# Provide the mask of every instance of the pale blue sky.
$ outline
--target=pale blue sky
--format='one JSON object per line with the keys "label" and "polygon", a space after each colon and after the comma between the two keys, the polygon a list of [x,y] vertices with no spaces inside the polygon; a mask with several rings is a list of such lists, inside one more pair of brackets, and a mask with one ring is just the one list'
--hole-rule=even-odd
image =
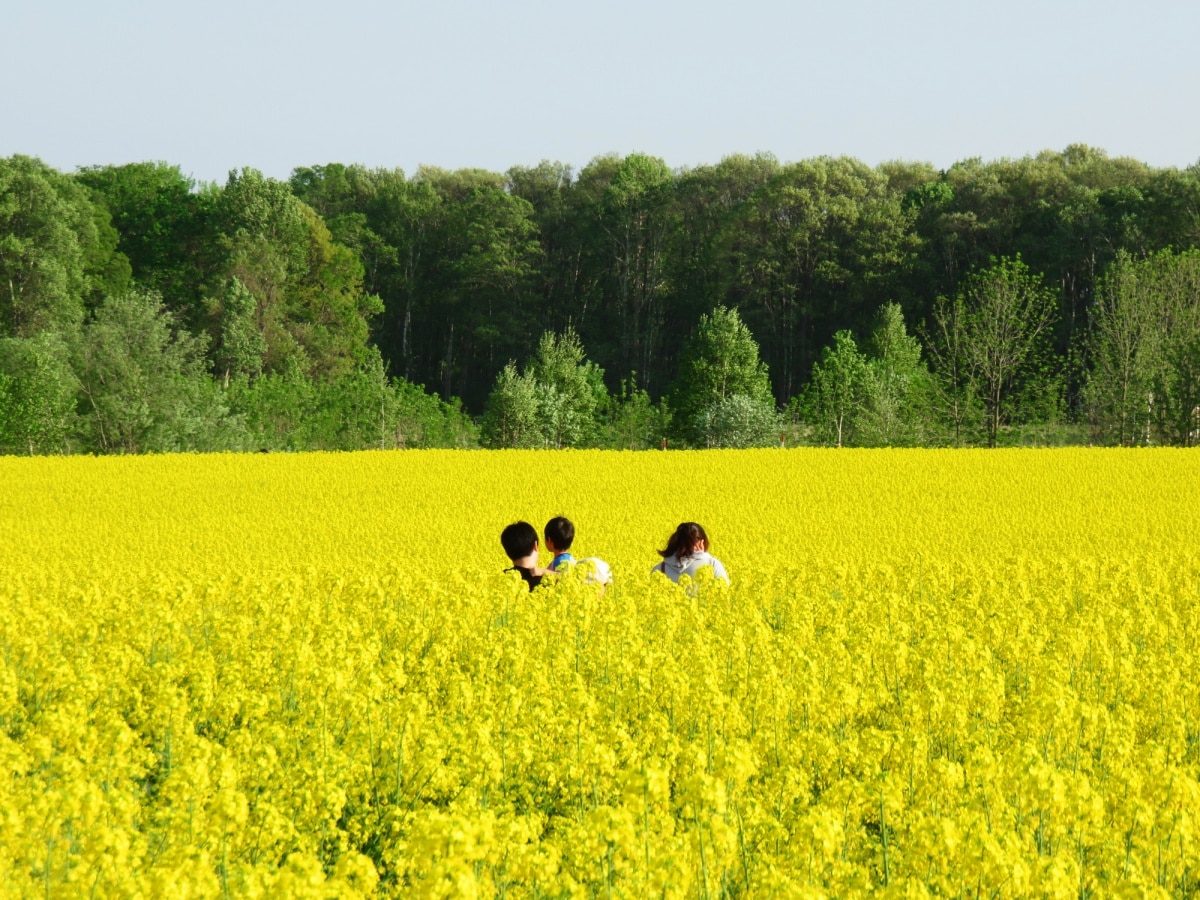
{"label": "pale blue sky", "polygon": [[852,154],[872,164],[889,159],[928,160],[941,168],[965,157],[1021,156],[1079,141],[1159,165],[1187,166],[1200,159],[1200,52],[1200,4],[1192,0],[1050,0],[997,3],[855,0],[840,3],[619,0],[569,4],[543,0],[408,2],[215,0],[202,4],[118,0],[102,3],[59,0],[0,0],[0,156],[27,153],[67,171],[81,165],[163,159],[199,179],[223,181],[230,167],[251,166],[282,179],[295,167],[336,161],[415,170],[418,164],[499,170],[548,158],[582,166],[602,152],[646,151],[677,167],[716,162],[728,153],[770,151],[785,162],[817,155]]}

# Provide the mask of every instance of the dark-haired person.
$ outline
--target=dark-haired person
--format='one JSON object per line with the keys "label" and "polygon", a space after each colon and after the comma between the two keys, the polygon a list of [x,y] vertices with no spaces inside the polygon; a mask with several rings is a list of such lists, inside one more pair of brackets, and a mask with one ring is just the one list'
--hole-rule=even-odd
{"label": "dark-haired person", "polygon": [[553,572],[564,572],[574,567],[578,562],[590,566],[585,580],[603,585],[611,584],[612,579],[611,570],[607,563],[596,557],[588,557],[577,561],[570,552],[575,536],[575,525],[564,516],[556,516],[546,523],[543,532],[546,548],[554,555],[549,567]]}
{"label": "dark-haired person", "polygon": [[714,576],[729,582],[729,577],[722,563],[709,552],[709,542],[703,527],[694,522],[685,522],[680,524],[668,540],[666,548],[657,552],[663,559],[651,570],[662,573],[675,583],[684,575],[694,578],[700,569],[711,566]]}
{"label": "dark-haired person", "polygon": [[544,576],[552,573],[550,569],[543,568],[538,565],[538,537],[535,528],[527,522],[519,521],[506,526],[500,536],[501,543],[512,564],[505,572],[517,571],[527,583],[531,592],[541,582]]}
{"label": "dark-haired person", "polygon": [[564,571],[575,564],[575,557],[569,552],[574,540],[575,532],[575,526],[570,520],[562,516],[556,516],[548,521],[544,527],[543,534],[546,548],[554,556],[548,568],[556,572]]}

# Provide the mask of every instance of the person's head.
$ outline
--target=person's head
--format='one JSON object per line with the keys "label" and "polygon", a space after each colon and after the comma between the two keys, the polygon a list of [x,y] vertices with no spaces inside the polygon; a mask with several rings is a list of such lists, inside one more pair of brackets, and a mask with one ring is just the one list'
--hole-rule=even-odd
{"label": "person's head", "polygon": [[694,553],[708,550],[708,538],[702,526],[694,522],[685,522],[680,524],[668,540],[667,547],[657,552],[664,558],[674,557],[681,560],[691,557]]}
{"label": "person's head", "polygon": [[568,519],[560,515],[551,519],[546,523],[543,533],[547,549],[553,552],[564,552],[570,549],[575,535],[575,525]]}
{"label": "person's head", "polygon": [[519,521],[505,527],[500,536],[501,543],[510,560],[518,560],[533,554],[538,548],[538,537],[535,528],[530,524],[524,521]]}

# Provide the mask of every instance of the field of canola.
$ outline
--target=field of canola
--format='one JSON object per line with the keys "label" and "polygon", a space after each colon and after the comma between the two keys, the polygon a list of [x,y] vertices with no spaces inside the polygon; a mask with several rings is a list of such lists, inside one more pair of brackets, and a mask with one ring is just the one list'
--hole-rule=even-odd
{"label": "field of canola", "polygon": [[[1196,896],[1200,891],[1200,460],[1195,451],[739,451],[692,453],[507,452],[0,459],[0,895],[48,897],[392,896],[439,897]],[[504,567],[497,532],[516,517],[540,524],[559,512],[577,521],[576,554],[606,558],[617,580],[604,596],[574,577],[530,594]],[[733,581],[678,587],[648,572],[669,532],[684,518],[703,522]]]}

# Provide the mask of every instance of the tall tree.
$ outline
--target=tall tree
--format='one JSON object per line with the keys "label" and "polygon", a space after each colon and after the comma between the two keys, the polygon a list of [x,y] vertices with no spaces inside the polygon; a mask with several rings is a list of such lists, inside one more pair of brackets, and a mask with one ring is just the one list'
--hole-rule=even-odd
{"label": "tall tree", "polygon": [[863,405],[857,426],[859,443],[869,446],[905,446],[923,443],[928,437],[928,417],[929,373],[922,361],[922,349],[918,340],[908,334],[900,304],[887,303],[877,312],[876,323],[867,347],[867,364]]}
{"label": "tall tree", "polygon": [[783,402],[798,391],[822,344],[840,327],[868,327],[871,313],[889,296],[914,247],[900,199],[889,187],[887,179],[856,160],[821,158],[786,166],[748,198],[728,224],[725,237],[732,277],[730,294],[756,332],[763,336],[764,354],[776,375],[776,397]]}
{"label": "tall tree", "polygon": [[91,447],[105,453],[135,453],[220,448],[228,433],[225,410],[205,373],[204,342],[180,327],[155,294],[132,293],[106,298],[80,331],[73,354],[73,367],[79,382],[84,433]]}
{"label": "tall tree", "polygon": [[443,308],[449,315],[448,328],[444,329],[445,350],[440,363],[443,397],[481,393],[473,385],[477,369],[496,364],[500,358],[521,347],[525,335],[536,322],[536,312],[528,305],[527,281],[533,273],[539,253],[530,204],[497,186],[474,186],[457,196],[447,212],[448,255],[442,259],[442,272],[453,286],[443,295]]}
{"label": "tall tree", "polygon": [[546,433],[548,445],[556,449],[581,445],[589,441],[597,429],[597,414],[607,399],[602,370],[587,359],[583,346],[573,329],[569,328],[561,334],[544,333],[529,368],[539,392],[539,415]]}
{"label": "tall tree", "polygon": [[544,161],[533,167],[512,167],[506,174],[506,185],[509,192],[530,204],[542,258],[531,279],[531,287],[539,297],[538,307],[544,311],[547,327],[556,332],[570,327],[586,335],[601,296],[601,268],[587,252],[589,240],[593,237],[594,223],[589,221],[589,198],[577,187],[572,167],[559,162]]}
{"label": "tall tree", "polygon": [[949,429],[954,446],[961,446],[970,439],[981,421],[978,377],[969,355],[969,317],[964,297],[960,294],[950,298],[939,296],[934,305],[931,325],[926,340],[934,371],[934,377],[930,398],[935,416]]}
{"label": "tall tree", "polygon": [[413,216],[413,201],[419,194],[436,203],[437,197],[427,183],[410,183],[400,169],[369,170],[361,166],[336,164],[296,169],[289,182],[294,193],[322,217],[336,242],[355,251],[363,266],[363,290],[380,297],[385,309],[374,324],[373,337],[396,372],[411,378],[412,358],[408,336],[411,328],[413,299],[419,288],[418,266],[423,248],[420,237],[432,226],[431,203],[418,204],[418,213]]}
{"label": "tall tree", "polygon": [[352,251],[336,243],[318,213],[292,195],[288,184],[268,179],[253,169],[232,173],[218,200],[215,216],[225,260],[216,293],[216,308],[224,308],[228,292],[246,290],[255,298],[254,319],[266,348],[262,361],[266,371],[282,371],[293,365],[317,377],[334,378],[351,371],[366,358],[370,319],[382,309],[378,298],[362,290],[362,263]]}
{"label": "tall tree", "polygon": [[505,176],[476,169],[450,171],[424,166],[410,180],[399,170],[367,170],[361,167],[332,164],[295,171],[291,183],[296,192],[325,216],[336,239],[355,249],[364,263],[365,288],[381,297],[384,307],[373,334],[392,372],[441,390],[444,396],[463,395],[476,409],[483,403],[485,384],[504,358],[527,355],[540,328],[538,304],[530,302],[540,258],[532,207],[524,198],[505,190]]}
{"label": "tall tree", "polygon": [[1102,281],[1090,355],[1092,366],[1086,392],[1093,426],[1100,438],[1121,443],[1164,443],[1190,446],[1200,443],[1200,249],[1176,254],[1167,250],[1138,261],[1122,254],[1110,268]]}
{"label": "tall tree", "polygon": [[[693,321],[719,304],[736,305],[736,299],[729,296],[730,284],[739,274],[731,265],[725,246],[731,223],[748,200],[780,173],[781,166],[776,158],[767,153],[753,156],[735,155],[724,158],[716,165],[683,170],[676,176],[674,200],[678,215],[678,227],[673,229],[669,255],[667,321]],[[672,362],[678,353],[683,335],[669,327],[664,330],[664,362]]]}
{"label": "tall tree", "polygon": [[[408,179],[400,169],[374,169],[332,164],[295,171],[291,181],[294,191],[325,218],[336,240],[356,250],[364,265],[364,289],[382,299],[384,310],[375,322],[374,338],[392,372],[425,384],[442,385],[437,337],[431,332],[446,324],[440,308],[448,283],[440,261],[453,252],[446,220],[447,208],[461,194],[439,188],[452,174],[424,168],[415,179]],[[477,183],[494,188],[496,179],[484,178]]]}
{"label": "tall tree", "polygon": [[1136,160],[1108,157],[1104,152],[1082,145],[1073,145],[1060,152],[1047,151],[1032,157],[985,162],[972,158],[955,164],[924,190],[945,187],[939,202],[923,205],[914,225],[922,240],[921,269],[927,279],[926,297],[954,296],[970,273],[988,267],[991,259],[1018,256],[1058,292],[1060,308],[1052,338],[1055,351],[1065,356],[1085,327],[1096,279],[1121,246],[1138,253],[1154,248],[1147,227],[1148,200],[1145,190],[1152,180],[1151,169]]}
{"label": "tall tree", "polygon": [[87,304],[108,290],[120,290],[128,280],[128,263],[115,251],[116,235],[108,223],[108,214],[92,205],[86,188],[37,160],[23,155],[0,160],[0,334],[27,338],[41,331],[69,329],[81,321]]}
{"label": "tall tree", "polygon": [[231,376],[244,375],[253,377],[261,373],[268,346],[255,321],[256,301],[253,295],[235,276],[230,282],[219,300],[209,301],[209,314],[216,322],[215,329],[217,342],[213,354],[215,370],[228,388]]}
{"label": "tall tree", "polygon": [[92,191],[93,198],[108,211],[119,237],[117,247],[128,259],[139,287],[159,293],[168,307],[183,314],[193,330],[202,327],[204,291],[219,263],[217,246],[211,220],[218,193],[214,185],[199,185],[176,166],[161,162],[146,162],[115,166],[84,167],[75,177]]}
{"label": "tall tree", "polygon": [[801,401],[806,417],[813,426],[818,440],[840,447],[855,441],[854,427],[860,414],[867,394],[868,366],[851,333],[843,329],[835,333],[832,345],[825,347],[819,361],[814,364],[812,377],[806,388]]}
{"label": "tall tree", "polygon": [[[650,387],[652,375],[658,371],[656,358],[662,334],[664,306],[668,285],[668,247],[676,216],[673,202],[674,176],[662,160],[641,154],[631,154],[617,163],[606,186],[597,211],[606,259],[607,281],[611,292],[613,317],[620,339],[619,373],[625,378],[637,373],[643,387]],[[598,163],[594,163],[580,175],[586,181]]]}
{"label": "tall tree", "polygon": [[482,439],[486,445],[497,447],[540,446],[558,449],[585,445],[593,440],[599,426],[598,415],[608,399],[601,370],[588,360],[580,340],[571,328],[562,333],[545,332],[540,339],[537,352],[521,374],[511,361],[498,375],[484,412]]}
{"label": "tall tree", "polygon": [[1136,263],[1129,254],[1122,252],[1108,269],[1099,285],[1093,317],[1093,333],[1088,355],[1092,365],[1084,393],[1094,438],[1124,446],[1145,442],[1150,438],[1151,408],[1148,400],[1152,395],[1156,371],[1161,363],[1163,318],[1159,288],[1147,267]]}
{"label": "tall tree", "polygon": [[1057,315],[1057,295],[1018,258],[1001,259],[988,269],[972,276],[965,284],[961,294],[967,312],[964,347],[967,359],[977,375],[986,409],[986,429],[989,446],[996,446],[1001,425],[1006,421],[1007,403],[1014,388],[1032,370]]}
{"label": "tall tree", "polygon": [[1164,364],[1157,379],[1155,396],[1160,431],[1164,441],[1183,446],[1200,446],[1200,251],[1194,250],[1178,255],[1168,263],[1164,289],[1165,311]]}
{"label": "tall tree", "polygon": [[481,424],[480,439],[485,447],[496,448],[528,448],[545,446],[544,430],[539,416],[538,388],[531,374],[519,372],[515,363],[510,361],[499,373],[488,398]]}
{"label": "tall tree", "polygon": [[760,358],[758,345],[736,310],[721,306],[701,317],[698,326],[684,344],[678,372],[670,394],[670,407],[676,423],[677,435],[686,441],[702,446],[706,443],[703,426],[710,408],[733,395],[745,396],[752,403],[773,412],[775,406],[766,364]]}

